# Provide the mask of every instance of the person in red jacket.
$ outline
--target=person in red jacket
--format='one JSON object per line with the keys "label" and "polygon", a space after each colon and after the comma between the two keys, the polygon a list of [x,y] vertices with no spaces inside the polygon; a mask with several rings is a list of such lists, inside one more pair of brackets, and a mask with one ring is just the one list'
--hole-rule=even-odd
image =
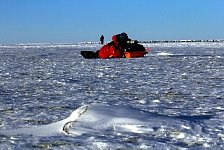
{"label": "person in red jacket", "polygon": [[124,57],[124,45],[123,45],[121,41],[120,43],[120,34],[116,34],[118,35],[114,35],[112,38],[112,42],[109,43],[105,45],[98,51],[99,57],[100,58],[104,59],[109,58],[120,58]]}

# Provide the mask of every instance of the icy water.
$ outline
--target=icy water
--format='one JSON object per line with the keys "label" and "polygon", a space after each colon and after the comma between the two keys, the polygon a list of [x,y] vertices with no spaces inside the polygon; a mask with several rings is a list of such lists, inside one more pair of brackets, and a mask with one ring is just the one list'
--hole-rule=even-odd
{"label": "icy water", "polygon": [[[115,59],[105,60],[95,59],[91,60],[83,59],[80,54],[80,50],[97,50],[101,45],[88,43],[80,43],[78,44],[63,45],[37,44],[0,46],[0,145],[0,149],[113,149],[156,149],[160,150],[164,149],[224,149],[224,43],[173,43],[145,44],[145,47],[150,47],[151,51],[145,58],[125,59]],[[45,125],[65,119],[77,108],[84,105],[90,105],[93,103],[106,104],[113,114],[118,106],[121,111],[123,107],[128,112],[125,116],[129,115],[139,119],[138,116],[142,119],[139,123],[143,121],[144,125],[139,126],[142,130],[134,130],[135,126],[131,125],[131,130],[126,130],[110,128],[101,131],[100,126],[94,124],[93,131],[77,136],[60,134],[56,136],[45,136],[41,137],[30,135],[7,135],[1,134],[1,131]],[[130,127],[124,120],[121,126]],[[102,109],[100,113],[104,114],[108,113],[106,109]],[[80,130],[75,127],[71,130]],[[97,114],[91,114],[97,118]],[[102,124],[107,123],[103,119]],[[129,111],[133,109],[133,114]],[[150,121],[144,121],[150,119]]]}

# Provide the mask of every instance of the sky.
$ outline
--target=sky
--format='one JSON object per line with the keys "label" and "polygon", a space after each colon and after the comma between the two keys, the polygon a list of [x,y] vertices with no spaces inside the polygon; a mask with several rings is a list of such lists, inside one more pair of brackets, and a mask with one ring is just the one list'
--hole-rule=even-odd
{"label": "sky", "polygon": [[100,36],[104,35],[106,41],[110,41],[112,36],[117,33],[126,32],[131,39],[143,41],[154,40],[170,40],[201,39],[224,39],[224,0],[0,0],[0,44],[17,43],[72,43],[86,41],[99,41]]}

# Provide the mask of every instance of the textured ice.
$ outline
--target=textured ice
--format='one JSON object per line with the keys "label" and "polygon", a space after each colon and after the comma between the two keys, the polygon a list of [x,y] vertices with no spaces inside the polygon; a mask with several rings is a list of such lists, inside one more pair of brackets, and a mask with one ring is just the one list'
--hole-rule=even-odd
{"label": "textured ice", "polygon": [[102,46],[95,43],[87,42],[88,43],[68,44],[34,44],[0,45],[0,131],[20,128],[38,126],[50,124],[64,119],[72,113],[78,107],[95,103],[105,104],[112,107],[117,106],[131,107],[137,110],[161,115],[173,118],[177,125],[158,117],[154,120],[149,120],[153,123],[157,121],[165,123],[158,127],[153,126],[127,125],[122,125],[116,130],[111,129],[100,132],[91,132],[78,136],[67,136],[63,135],[52,136],[48,136],[40,138],[27,135],[0,135],[0,149],[26,149],[41,148],[64,149],[145,149],[223,149],[224,131],[224,112],[224,43],[167,43],[145,44],[146,47],[150,47],[151,51],[143,58],[131,59],[122,59],[102,60],[98,59],[90,60],[83,59],[80,54],[80,50],[91,50],[95,51]]}

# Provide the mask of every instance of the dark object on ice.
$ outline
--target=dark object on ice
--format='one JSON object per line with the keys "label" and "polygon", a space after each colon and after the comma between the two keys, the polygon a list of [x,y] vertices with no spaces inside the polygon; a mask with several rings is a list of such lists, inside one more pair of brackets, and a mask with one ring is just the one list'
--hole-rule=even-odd
{"label": "dark object on ice", "polygon": [[102,34],[100,38],[100,42],[103,46],[104,42],[104,36]]}
{"label": "dark object on ice", "polygon": [[80,54],[86,59],[90,59],[99,58],[98,51],[97,52],[89,51],[81,51]]}

